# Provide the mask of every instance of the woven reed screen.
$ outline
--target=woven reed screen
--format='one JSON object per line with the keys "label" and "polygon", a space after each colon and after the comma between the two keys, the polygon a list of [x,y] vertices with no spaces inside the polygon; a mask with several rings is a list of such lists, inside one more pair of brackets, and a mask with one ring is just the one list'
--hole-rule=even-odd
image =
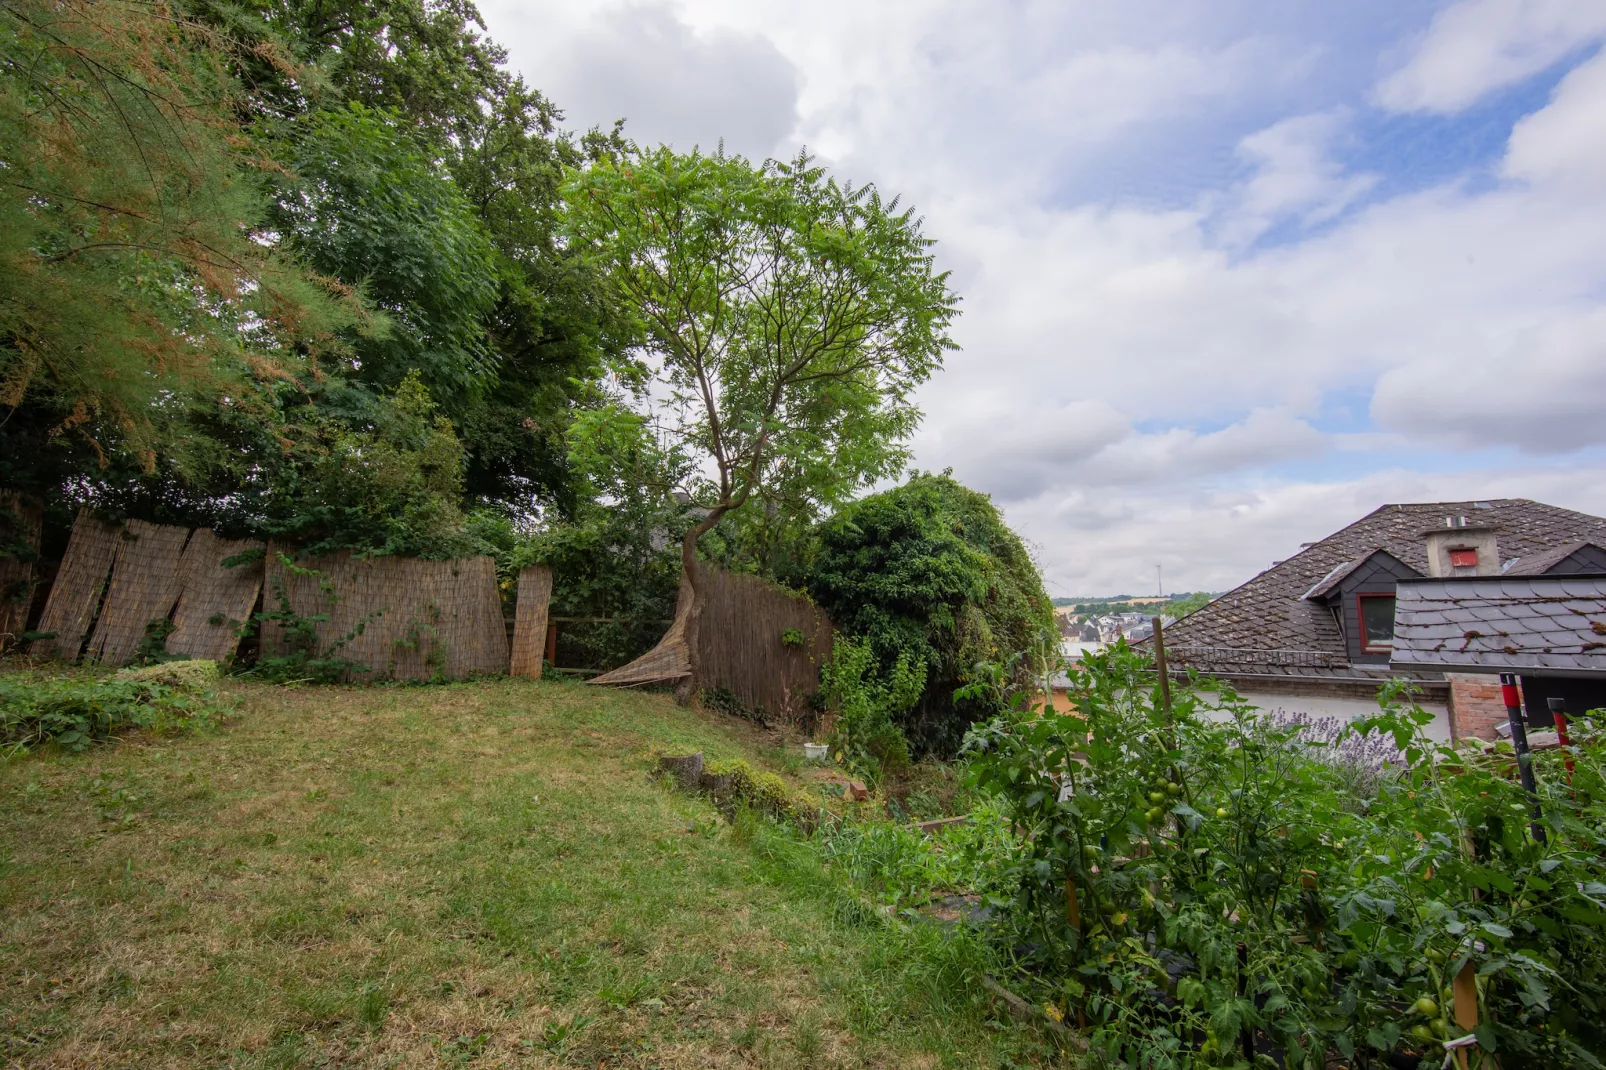
{"label": "woven reed screen", "polygon": [[509,675],[538,679],[542,676],[544,646],[547,633],[550,601],[554,578],[549,567],[541,565],[534,565],[522,569],[518,576],[517,599]]}
{"label": "woven reed screen", "polygon": [[[266,562],[264,604],[271,610],[278,609],[282,591],[296,616],[329,616],[316,625],[318,655],[341,657],[367,670],[347,672],[348,680],[450,678],[507,672],[509,651],[493,560],[487,557],[439,561],[392,557],[357,560],[346,550],[286,566],[283,559],[291,556],[285,547],[270,543]],[[263,628],[262,643],[264,656],[282,656],[290,651],[282,624],[270,623]]]}
{"label": "woven reed screen", "polygon": [[232,658],[238,644],[241,627],[249,620],[262,586],[263,566],[261,559],[226,569],[222,563],[231,557],[262,547],[262,543],[249,540],[219,539],[211,529],[196,529],[184,550],[180,564],[181,590],[172,618],[174,629],[167,641],[166,650],[173,655],[224,662]]}
{"label": "woven reed screen", "polygon": [[[833,628],[825,613],[802,596],[750,576],[702,566],[703,602],[698,628],[698,669],[702,688],[727,687],[748,707],[760,707],[770,714],[790,721],[804,711],[807,697],[818,689],[819,667],[831,656]],[[797,629],[806,639],[802,646],[786,646],[781,635],[788,629]]]}
{"label": "woven reed screen", "polygon": [[64,557],[58,570],[37,628],[39,632],[54,633],[54,638],[34,641],[30,647],[30,654],[75,661],[94,619],[121,543],[122,525],[103,522],[85,509],[76,518]]}
{"label": "woven reed screen", "polygon": [[34,587],[33,555],[38,551],[42,525],[43,507],[38,499],[11,491],[0,491],[0,537],[6,548],[0,555],[0,650],[9,645],[25,630]]}
{"label": "woven reed screen", "polygon": [[85,656],[90,660],[108,664],[124,664],[132,658],[151,621],[168,619],[182,591],[181,557],[190,533],[190,529],[132,520],[126,524],[120,538],[112,578]]}

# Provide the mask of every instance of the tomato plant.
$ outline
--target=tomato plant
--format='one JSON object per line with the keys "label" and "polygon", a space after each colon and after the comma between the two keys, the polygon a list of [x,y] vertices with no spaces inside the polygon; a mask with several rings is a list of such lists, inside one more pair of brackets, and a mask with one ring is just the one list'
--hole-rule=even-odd
{"label": "tomato plant", "polygon": [[[1019,836],[997,884],[1011,892],[1000,937],[1019,965],[1020,980],[1088,1033],[1094,1047],[1119,1066],[1168,1067],[1252,1065],[1280,1052],[1286,1066],[1322,1068],[1333,1054],[1358,1067],[1443,1063],[1446,1041],[1468,1032],[1453,1015],[1452,980],[1470,963],[1479,1011],[1471,1064],[1600,1066],[1606,998],[1606,794],[1600,770],[1606,742],[1593,721],[1579,727],[1571,785],[1556,752],[1537,754],[1543,841],[1529,830],[1531,800],[1518,785],[1508,744],[1487,752],[1432,742],[1423,732],[1430,719],[1400,688],[1385,689],[1379,712],[1326,740],[1299,722],[1265,716],[1218,682],[1195,677],[1171,689],[1169,706],[1146,656],[1122,644],[1067,669],[1074,714],[1030,708],[1024,692],[1012,696],[1011,712],[973,729],[967,743],[973,785],[1004,800]],[[1375,766],[1358,777],[1354,762]]]}

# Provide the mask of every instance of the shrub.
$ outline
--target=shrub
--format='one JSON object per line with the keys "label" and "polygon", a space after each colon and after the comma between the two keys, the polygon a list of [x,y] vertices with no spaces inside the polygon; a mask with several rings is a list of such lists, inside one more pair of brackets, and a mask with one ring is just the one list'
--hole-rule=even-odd
{"label": "shrub", "polygon": [[[128,729],[144,729],[160,732],[196,727],[209,723],[218,713],[213,695],[204,687],[216,675],[216,666],[209,661],[174,664],[212,667],[210,675],[201,669],[181,670],[179,675],[163,679],[155,676],[77,677],[52,679],[20,674],[0,677],[0,745],[13,755],[50,741],[76,752]],[[144,673],[175,668],[171,663],[138,671]]]}
{"label": "shrub", "polygon": [[970,725],[998,713],[978,696],[955,699],[978,662],[1018,664],[1022,685],[1031,671],[1029,654],[1039,653],[1053,630],[1052,608],[1036,568],[1019,537],[1007,527],[989,499],[945,475],[915,475],[905,485],[855,502],[821,526],[815,560],[791,581],[803,586],[843,632],[867,640],[874,654],[866,676],[890,687],[900,663],[919,674],[921,685],[914,700],[892,712],[915,757],[953,757]]}
{"label": "shrub", "polygon": [[838,713],[832,740],[832,754],[873,785],[886,775],[896,775],[908,767],[910,761],[907,741],[893,718],[918,700],[925,675],[900,655],[887,681],[872,673],[873,653],[869,640],[840,637],[834,643],[832,657],[821,670],[821,693],[827,705]]}
{"label": "shrub", "polygon": [[[1021,951],[1022,982],[1087,1025],[1095,1048],[1115,1065],[1185,1067],[1243,1065],[1248,1050],[1282,1049],[1287,1067],[1320,1068],[1334,1054],[1354,1066],[1388,1066],[1391,1058],[1443,1060],[1442,1041],[1463,1032],[1448,1014],[1451,980],[1467,965],[1476,973],[1480,1016],[1473,1065],[1497,1050],[1505,1065],[1601,1066],[1606,1006],[1606,784],[1601,774],[1606,740],[1588,721],[1580,725],[1570,785],[1557,753],[1537,754],[1539,814],[1516,780],[1509,744],[1484,755],[1435,744],[1422,733],[1431,716],[1387,693],[1381,713],[1324,742],[1306,724],[1266,717],[1221,688],[1218,717],[1204,716],[1203,682],[1177,688],[1166,710],[1151,666],[1123,643],[1068,673],[1076,715],[1025,711],[1026,693],[1014,696],[1016,710],[976,729],[968,743],[975,786],[999,796],[1020,836],[997,878],[1010,895],[1006,945]],[[1382,735],[1402,760],[1356,778],[1353,742]]]}

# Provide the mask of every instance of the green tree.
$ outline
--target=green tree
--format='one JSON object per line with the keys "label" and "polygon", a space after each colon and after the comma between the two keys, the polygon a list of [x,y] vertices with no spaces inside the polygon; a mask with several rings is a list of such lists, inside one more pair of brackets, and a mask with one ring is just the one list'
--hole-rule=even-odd
{"label": "green tree", "polygon": [[362,320],[357,303],[336,297],[320,276],[296,263],[260,229],[260,178],[270,163],[238,137],[237,109],[245,100],[213,32],[158,6],[7,0],[0,12],[0,322],[0,484],[48,493],[75,474],[102,469],[153,471],[164,454],[178,472],[204,465],[207,446],[188,433],[191,412],[237,390],[251,369],[286,375]]}
{"label": "green tree", "polygon": [[807,490],[811,502],[828,509],[865,486],[900,469],[907,455],[902,443],[920,418],[911,391],[941,366],[957,304],[913,213],[883,200],[875,188],[840,185],[807,159],[754,165],[736,156],[684,154],[663,148],[604,157],[575,175],[566,192],[571,241],[593,259],[614,295],[638,320],[637,350],[669,400],[663,411],[669,430],[700,463],[690,497],[705,512],[682,539],[682,568],[687,590],[664,648],[684,647],[679,659],[695,687],[697,622],[700,612],[697,545],[702,536],[763,488],[784,482]]}

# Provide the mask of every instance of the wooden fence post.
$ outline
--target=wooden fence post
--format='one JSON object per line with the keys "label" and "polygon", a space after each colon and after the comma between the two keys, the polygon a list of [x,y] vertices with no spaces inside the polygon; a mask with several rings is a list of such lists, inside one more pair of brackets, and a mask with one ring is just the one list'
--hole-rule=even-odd
{"label": "wooden fence post", "polygon": [[518,576],[514,632],[509,675],[537,679],[542,675],[543,647],[550,648],[548,616],[553,580],[551,570],[545,565],[532,565],[522,569]]}

